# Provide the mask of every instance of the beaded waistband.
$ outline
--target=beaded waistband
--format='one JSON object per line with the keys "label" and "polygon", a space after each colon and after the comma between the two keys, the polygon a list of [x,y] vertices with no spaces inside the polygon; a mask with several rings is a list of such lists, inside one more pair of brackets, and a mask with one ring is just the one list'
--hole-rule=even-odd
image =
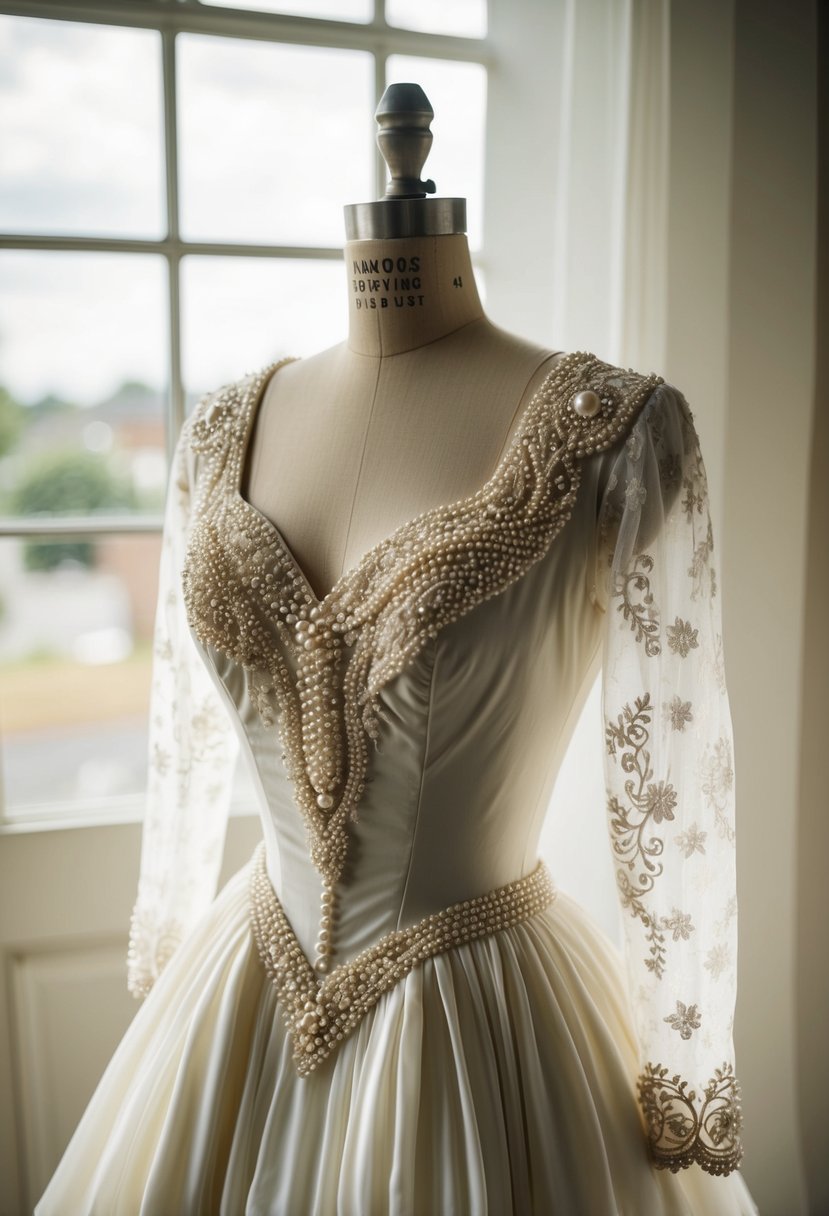
{"label": "beaded waistband", "polygon": [[467,942],[522,922],[548,907],[557,893],[543,860],[528,875],[469,900],[462,901],[430,915],[411,926],[389,932],[350,961],[335,968],[320,981],[299,944],[267,875],[264,841],[258,844],[251,861],[250,914],[252,933],[264,968],[277,991],[281,1013],[293,1040],[295,1064],[299,1075],[307,1075],[353,1030],[367,1011],[412,968],[427,958]]}

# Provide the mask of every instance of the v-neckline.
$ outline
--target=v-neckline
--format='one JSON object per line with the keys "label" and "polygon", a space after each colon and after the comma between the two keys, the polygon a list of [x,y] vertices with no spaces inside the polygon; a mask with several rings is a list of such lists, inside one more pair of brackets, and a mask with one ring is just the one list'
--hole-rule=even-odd
{"label": "v-neckline", "polygon": [[216,398],[209,395],[193,426],[192,447],[203,454],[204,489],[199,489],[182,572],[187,620],[202,645],[216,649],[245,670],[249,696],[265,727],[278,725],[287,773],[295,787],[295,800],[308,825],[312,860],[332,892],[346,859],[349,823],[354,820],[367,781],[370,743],[380,747],[381,691],[444,629],[524,576],[545,554],[571,517],[579,490],[582,460],[615,444],[662,378],[613,367],[584,350],[560,357],[519,413],[512,437],[489,479],[474,493],[403,522],[347,569],[323,598],[318,600],[277,524],[247,502],[243,494],[243,460],[264,391],[278,365],[269,365],[230,386]]}
{"label": "v-neckline", "polygon": [[310,606],[323,616],[337,601],[343,590],[382,550],[395,546],[406,533],[426,520],[448,512],[466,510],[480,497],[486,493],[501,474],[516,447],[521,444],[532,420],[533,408],[549,381],[567,362],[587,355],[584,351],[564,352],[548,371],[520,414],[512,437],[491,474],[477,490],[448,503],[441,503],[403,522],[363,553],[356,563],[344,570],[326,594],[319,598],[305,572],[278,525],[247,499],[242,489],[248,462],[250,444],[257,417],[269,385],[279,370],[288,363],[300,361],[299,357],[289,356],[265,367],[261,385],[249,401],[245,423],[239,437],[239,450],[236,475],[232,487],[233,494],[244,509],[253,514],[271,537],[294,575],[300,579],[304,589],[310,597]]}

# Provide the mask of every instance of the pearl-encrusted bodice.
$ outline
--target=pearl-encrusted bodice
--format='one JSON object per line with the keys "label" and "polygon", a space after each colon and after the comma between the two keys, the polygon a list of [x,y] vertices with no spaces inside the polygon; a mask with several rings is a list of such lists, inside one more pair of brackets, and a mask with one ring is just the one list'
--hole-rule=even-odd
{"label": "pearl-encrusted bodice", "polygon": [[[697,1162],[711,1173],[727,1173],[740,1163],[740,1111],[732,1045],[736,947],[732,731],[725,683],[716,568],[704,465],[691,411],[678,388],[576,351],[558,362],[520,415],[512,441],[489,481],[469,497],[423,512],[376,545],[319,601],[277,526],[243,499],[241,475],[257,406],[277,363],[204,397],[179,438],[168,497],[156,628],[149,793],[139,890],[130,926],[129,985],[144,996],[210,900],[221,854],[234,738],[242,743],[259,793],[264,840],[250,869],[249,929],[292,1041],[297,1073],[335,1067],[340,1042],[353,1034],[374,1035],[380,999],[440,971],[426,962],[446,950],[467,968],[475,938],[491,936],[506,950],[543,923],[556,894],[536,849],[551,790],[600,644],[608,827],[627,947],[628,993],[640,1046],[639,1094],[655,1163],[674,1170]],[[516,977],[535,964],[524,956],[513,959]]]}
{"label": "pearl-encrusted bodice", "polygon": [[260,791],[269,876],[305,953],[323,973],[390,932],[442,907],[511,881],[530,870],[558,759],[555,741],[560,737],[598,643],[600,624],[590,602],[599,462],[590,458],[620,440],[660,378],[614,368],[586,352],[574,352],[557,363],[522,415],[513,441],[492,477],[474,496],[421,514],[371,550],[319,602],[277,528],[242,498],[240,478],[256,408],[278,363],[204,398],[190,423],[196,502],[183,584],[190,626],[239,723]]}

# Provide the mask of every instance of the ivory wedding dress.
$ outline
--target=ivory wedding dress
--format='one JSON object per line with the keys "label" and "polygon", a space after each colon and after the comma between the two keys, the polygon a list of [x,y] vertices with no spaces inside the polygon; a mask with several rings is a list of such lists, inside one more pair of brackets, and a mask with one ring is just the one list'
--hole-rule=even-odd
{"label": "ivory wedding dress", "polygon": [[[756,1211],[740,1173],[740,1106],[732,1052],[736,927],[732,742],[705,474],[691,414],[681,391],[659,377],[612,366],[581,350],[560,359],[522,414],[514,438],[491,478],[474,496],[422,513],[372,549],[318,601],[278,528],[244,500],[242,470],[257,407],[279,362],[205,396],[185,426],[176,453],[165,522],[151,717],[151,777],[129,957],[129,988],[144,997],[37,1208],[37,1216],[444,1216],[716,1216]],[[626,934],[625,962],[536,856],[540,828],[588,671],[602,650],[608,826]],[[252,858],[215,897],[234,756],[239,743],[256,780],[264,839]]]}

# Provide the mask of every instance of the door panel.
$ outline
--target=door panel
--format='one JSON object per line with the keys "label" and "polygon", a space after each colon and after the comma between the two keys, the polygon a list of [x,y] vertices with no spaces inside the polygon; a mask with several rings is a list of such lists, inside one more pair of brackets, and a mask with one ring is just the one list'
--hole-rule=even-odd
{"label": "door panel", "polygon": [[[139,823],[6,832],[0,836],[0,1120],[0,1216],[28,1216],[52,1174],[105,1067],[139,1006],[127,991],[125,965],[130,914],[137,886],[141,828]],[[261,833],[256,816],[239,816],[230,819],[220,886],[247,861]]]}

